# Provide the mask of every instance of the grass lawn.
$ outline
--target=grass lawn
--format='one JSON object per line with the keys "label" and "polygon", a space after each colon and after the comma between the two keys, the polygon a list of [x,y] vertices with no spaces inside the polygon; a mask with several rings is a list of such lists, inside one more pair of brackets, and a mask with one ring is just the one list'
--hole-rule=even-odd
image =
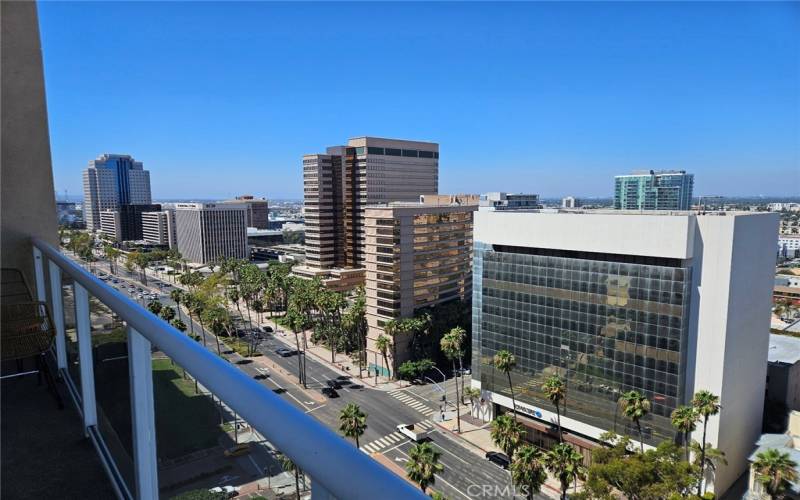
{"label": "grass lawn", "polygon": [[155,413],[157,437],[158,456],[162,458],[175,458],[198,450],[216,446],[219,438],[223,433],[217,408],[208,396],[196,395],[194,391],[194,381],[183,379],[181,367],[173,366],[169,359],[153,359],[153,378],[155,401]]}

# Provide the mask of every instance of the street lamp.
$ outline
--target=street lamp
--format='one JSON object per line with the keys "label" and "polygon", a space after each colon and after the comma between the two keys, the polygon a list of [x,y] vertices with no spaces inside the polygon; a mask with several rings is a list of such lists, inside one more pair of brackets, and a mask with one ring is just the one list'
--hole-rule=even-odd
{"label": "street lamp", "polygon": [[443,384],[442,382],[443,388],[443,395],[444,405],[445,411],[447,406],[446,391],[446,377],[444,373],[439,369],[435,366],[432,367],[443,376]]}

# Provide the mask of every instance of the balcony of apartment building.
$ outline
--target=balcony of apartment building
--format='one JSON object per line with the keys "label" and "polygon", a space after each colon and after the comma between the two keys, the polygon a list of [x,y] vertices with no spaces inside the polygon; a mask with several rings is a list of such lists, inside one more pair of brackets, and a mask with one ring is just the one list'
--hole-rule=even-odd
{"label": "balcony of apartment building", "polygon": [[[286,455],[306,474],[312,498],[422,498],[420,490],[380,465],[343,438],[293,406],[233,364],[194,341],[114,289],[63,252],[59,248],[36,2],[1,2],[0,7],[3,45],[2,64],[2,323],[0,329],[2,344],[2,497],[7,498],[169,498],[185,491],[222,485],[258,487],[280,467],[278,452]],[[224,455],[246,433],[249,437],[247,447],[254,464],[265,465],[264,472]]]}

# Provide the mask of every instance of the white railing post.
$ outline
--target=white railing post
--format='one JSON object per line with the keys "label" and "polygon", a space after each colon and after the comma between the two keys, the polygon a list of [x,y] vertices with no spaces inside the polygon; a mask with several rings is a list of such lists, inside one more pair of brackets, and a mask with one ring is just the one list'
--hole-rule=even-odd
{"label": "white railing post", "polygon": [[88,427],[97,425],[96,403],[91,336],[91,328],[89,302],[89,296],[87,290],[75,281],[74,286],[74,293],[76,312],[76,325],[78,340],[80,373],[81,393],[84,421],[84,426]]}
{"label": "white railing post", "polygon": [[152,372],[151,343],[135,329],[128,327],[128,355],[131,391],[131,404],[135,475],[136,479],[136,497],[140,499],[155,499],[159,497],[154,410],[154,398]]}
{"label": "white railing post", "polygon": [[34,246],[33,249],[35,280],[36,292],[37,300],[41,302],[46,302],[45,278],[44,275],[44,261],[41,251]]}
{"label": "white railing post", "polygon": [[50,261],[49,266],[50,284],[52,304],[52,312],[56,329],[56,350],[57,366],[59,370],[63,370],[67,369],[65,330],[64,316],[61,275],[61,270],[56,263]]}

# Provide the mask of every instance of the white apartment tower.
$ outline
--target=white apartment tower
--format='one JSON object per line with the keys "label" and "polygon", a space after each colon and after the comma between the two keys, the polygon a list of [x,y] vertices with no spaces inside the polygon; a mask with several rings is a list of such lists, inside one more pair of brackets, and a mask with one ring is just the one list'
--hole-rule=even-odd
{"label": "white apartment tower", "polygon": [[244,259],[248,257],[247,234],[247,208],[246,204],[220,203],[178,203],[175,207],[175,220],[178,251],[190,262],[201,264],[210,264],[222,258]]}
{"label": "white apartment tower", "polygon": [[84,213],[87,229],[95,231],[100,230],[100,212],[104,210],[118,211],[120,205],[126,204],[137,205],[146,205],[151,203],[151,192],[149,171],[143,169],[143,162],[136,161],[129,155],[103,154],[96,159],[90,161],[87,169],[83,171],[84,203]]}

